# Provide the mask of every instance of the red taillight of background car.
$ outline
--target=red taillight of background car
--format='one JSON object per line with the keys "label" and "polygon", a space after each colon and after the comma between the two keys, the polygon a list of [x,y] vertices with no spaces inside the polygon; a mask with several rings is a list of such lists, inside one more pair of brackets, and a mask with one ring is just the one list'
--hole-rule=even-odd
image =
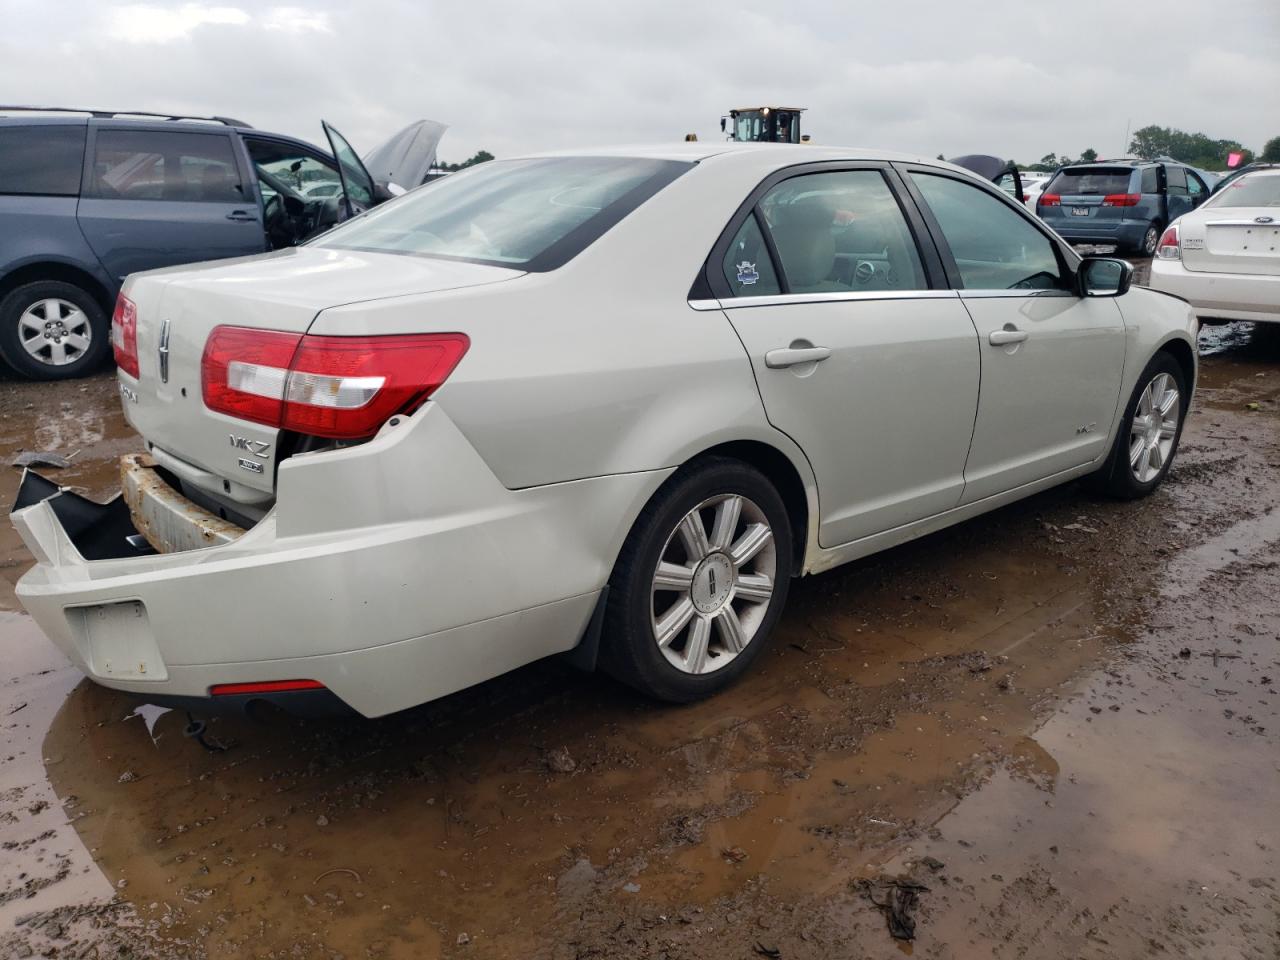
{"label": "red taillight of background car", "polygon": [[135,304],[121,293],[118,297],[113,311],[111,337],[114,356],[117,366],[126,373],[136,379],[139,375],[137,343],[137,316]]}
{"label": "red taillight of background car", "polygon": [[372,436],[391,415],[413,411],[443,383],[467,351],[470,340],[462,333],[447,333],[354,337],[305,335],[221,325],[211,333],[202,357],[202,392],[207,408],[230,416],[304,434],[340,439],[360,439]]}
{"label": "red taillight of background car", "polygon": [[1181,258],[1179,227],[1175,224],[1169,226],[1164,232],[1157,246],[1157,258],[1169,260]]}
{"label": "red taillight of background car", "polygon": [[1129,207],[1136,206],[1141,199],[1142,194],[1113,194],[1104,196],[1101,206],[1108,207]]}
{"label": "red taillight of background car", "polygon": [[1056,194],[1042,194],[1040,197],[1038,202],[1040,206],[1061,206],[1061,196]]}

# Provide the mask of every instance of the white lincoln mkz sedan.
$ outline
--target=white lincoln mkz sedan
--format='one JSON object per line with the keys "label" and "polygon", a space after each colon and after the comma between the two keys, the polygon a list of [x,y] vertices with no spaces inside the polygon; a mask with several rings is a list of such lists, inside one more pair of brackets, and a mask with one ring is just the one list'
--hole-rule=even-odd
{"label": "white lincoln mkz sedan", "polygon": [[1196,380],[1195,319],[1185,301],[1131,286],[1127,263],[1080,257],[1010,197],[958,168],[928,159],[841,148],[696,143],[488,162],[387,203],[294,250],[134,275],[126,283],[112,324],[123,406],[148,451],[123,460],[121,497],[97,505],[29,472],[12,517],[37,560],[17,591],[45,633],[96,681],[159,701],[239,704],[270,698],[300,708],[341,702],[369,717],[416,705],[559,652],[663,699],[686,701],[718,691],[751,667],[781,613],[790,581],[903,542],[1078,477],[1120,498],[1149,494],[1168,472]]}

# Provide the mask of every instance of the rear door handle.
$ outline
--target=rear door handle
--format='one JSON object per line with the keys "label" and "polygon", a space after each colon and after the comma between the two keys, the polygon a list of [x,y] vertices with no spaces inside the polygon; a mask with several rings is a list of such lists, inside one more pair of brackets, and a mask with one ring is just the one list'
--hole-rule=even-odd
{"label": "rear door handle", "polygon": [[1008,324],[1004,329],[995,330],[990,333],[988,338],[991,345],[1000,346],[1024,342],[1028,339],[1028,332],[1019,330]]}
{"label": "rear door handle", "polygon": [[241,210],[236,210],[226,214],[226,219],[241,222],[256,221],[257,217],[253,214],[247,211]]}
{"label": "rear door handle", "polygon": [[789,367],[806,363],[815,363],[829,358],[832,352],[829,348],[818,346],[799,348],[782,348],[769,351],[765,355],[765,363],[768,368],[776,369]]}

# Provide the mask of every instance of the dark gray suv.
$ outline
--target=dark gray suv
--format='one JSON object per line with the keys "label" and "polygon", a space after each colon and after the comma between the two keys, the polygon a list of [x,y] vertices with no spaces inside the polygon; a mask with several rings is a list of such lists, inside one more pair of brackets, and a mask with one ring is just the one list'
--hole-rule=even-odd
{"label": "dark gray suv", "polygon": [[110,356],[110,314],[120,286],[127,274],[158,267],[246,255],[291,246],[358,212],[424,181],[444,126],[419,120],[362,160],[336,130],[324,123],[332,153],[295,138],[260,131],[233,119],[0,107],[0,152],[0,356],[17,374],[34,379],[63,379],[87,373]]}
{"label": "dark gray suv", "polygon": [[1198,207],[1209,195],[1211,185],[1201,171],[1169,159],[1155,161],[1125,160],[1072,165],[1061,168],[1046,185],[1037,202],[1037,214],[1062,237],[1072,243],[1116,245],[1117,251],[1152,256],[1165,226],[1184,213]]}

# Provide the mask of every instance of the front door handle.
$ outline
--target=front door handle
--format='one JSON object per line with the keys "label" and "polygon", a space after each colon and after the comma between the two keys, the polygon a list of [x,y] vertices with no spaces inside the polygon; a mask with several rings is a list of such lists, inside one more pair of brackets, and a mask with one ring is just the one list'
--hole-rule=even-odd
{"label": "front door handle", "polygon": [[226,214],[226,219],[241,222],[256,221],[257,217],[248,211],[240,210],[236,210]]}
{"label": "front door handle", "polygon": [[1019,330],[1011,324],[1002,329],[992,331],[988,337],[990,345],[1001,346],[1025,342],[1028,338],[1028,332]]}
{"label": "front door handle", "polygon": [[831,357],[831,350],[825,347],[817,346],[808,347],[794,347],[771,350],[765,354],[765,363],[768,368],[777,369],[789,367],[807,363],[815,363]]}

